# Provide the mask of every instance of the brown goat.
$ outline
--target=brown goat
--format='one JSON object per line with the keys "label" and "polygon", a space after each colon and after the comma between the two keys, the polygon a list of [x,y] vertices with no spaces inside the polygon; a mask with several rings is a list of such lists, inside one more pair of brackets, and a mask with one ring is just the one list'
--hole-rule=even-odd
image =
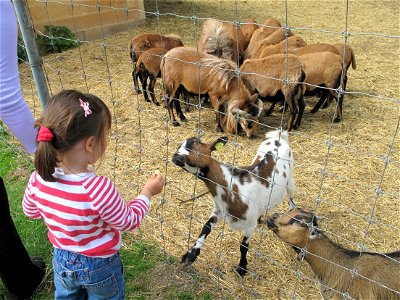
{"label": "brown goat", "polygon": [[133,67],[132,76],[136,93],[140,94],[141,92],[138,85],[138,76],[136,73],[136,63],[138,59],[143,52],[156,47],[162,48],[167,51],[175,47],[183,46],[182,39],[178,36],[173,34],[165,35],[149,33],[143,33],[136,36],[130,41],[128,46],[129,50],[129,54],[133,63]]}
{"label": "brown goat", "polygon": [[209,19],[204,22],[202,31],[198,45],[199,50],[215,56],[219,58],[228,59],[237,63],[242,61],[245,48],[245,39],[240,27],[238,28],[230,23],[226,23],[213,19]]}
{"label": "brown goat", "polygon": [[259,27],[256,23],[256,20],[253,18],[247,18],[249,19],[245,19],[243,22],[247,24],[241,24],[241,28],[244,38],[244,50],[246,50],[250,42],[250,40],[253,34]]}
{"label": "brown goat", "polygon": [[298,48],[303,47],[307,45],[306,43],[301,37],[297,36],[291,36],[287,38],[287,42],[286,44],[286,39],[276,44],[268,46],[263,49],[259,58],[263,58],[271,55],[278,54],[282,54],[286,52],[286,47],[288,47],[288,49]]}
{"label": "brown goat", "polygon": [[[336,48],[332,45],[324,43],[317,43],[313,44],[310,44],[299,47],[294,48],[292,47],[288,49],[288,53],[293,54],[299,56],[307,54],[327,51],[339,55],[339,53]],[[282,41],[282,42],[276,45],[269,46],[264,49],[261,54],[260,58],[270,55],[279,53],[282,54],[286,53],[285,40]],[[291,37],[292,38],[295,36]]]}
{"label": "brown goat", "polygon": [[317,223],[317,217],[308,209],[295,208],[285,213],[276,213],[267,218],[267,225],[281,240],[290,244],[299,255],[299,259],[305,259],[321,283],[320,290],[323,299],[343,299],[346,294],[352,299],[400,299],[400,251],[382,254],[367,252],[360,252],[346,249],[334,243],[322,232]]}
{"label": "brown goat", "polygon": [[258,42],[266,38],[273,33],[273,32],[281,27],[281,23],[276,19],[272,18],[266,20],[263,25],[265,26],[260,26],[260,28],[254,31],[244,55],[244,59],[248,59],[251,58],[253,51],[256,46]]}
{"label": "brown goat", "polygon": [[216,127],[217,131],[223,131],[221,124],[221,114],[226,113],[226,129],[228,132],[235,133],[237,128],[237,123],[234,114],[239,114],[240,118],[239,123],[248,137],[254,136],[256,129],[258,120],[261,114],[262,108],[262,101],[257,100],[257,95],[251,96],[243,80],[236,75],[236,66],[232,61],[224,59],[219,59],[204,52],[200,52],[195,49],[187,47],[179,47],[171,50],[166,54],[161,66],[162,77],[166,94],[167,107],[171,121],[174,126],[180,125],[175,119],[172,109],[172,104],[171,99],[176,99],[178,91],[183,88],[190,93],[203,95],[208,94],[212,105],[216,113]]}
{"label": "brown goat", "polygon": [[150,102],[149,98],[147,94],[147,80],[149,77],[149,86],[148,90],[151,96],[152,102],[158,106],[159,104],[156,99],[154,92],[154,88],[157,78],[161,78],[161,70],[160,66],[162,58],[166,51],[165,49],[161,48],[151,48],[142,54],[137,61],[136,66],[136,73],[141,80],[143,92],[144,97],[146,102]]}
{"label": "brown goat", "polygon": [[[344,44],[341,43],[337,44],[332,45],[337,49],[338,53],[342,58],[343,61],[343,54],[345,55],[344,62],[344,64],[346,72],[344,75],[343,84],[343,89],[345,92],[347,85],[347,81],[348,79],[347,72],[350,66],[350,64],[355,71],[356,67],[356,62],[354,53],[351,47],[347,45],[345,46]],[[321,108],[325,108],[329,106],[333,99],[333,97],[329,96],[327,100],[325,100],[325,101],[321,107]]]}
{"label": "brown goat", "polygon": [[343,43],[339,43],[333,45],[337,50],[339,54],[342,58],[343,60],[343,54],[344,56],[344,63],[345,69],[346,71],[343,85],[343,89],[346,90],[347,82],[347,72],[351,64],[352,67],[355,71],[356,67],[356,61],[354,52],[350,46],[342,44]]}
{"label": "brown goat", "polygon": [[342,117],[342,112],[343,94],[338,95],[335,89],[338,89],[342,82],[343,87],[343,81],[341,81],[342,75],[342,60],[340,56],[328,51],[313,53],[298,56],[299,59],[303,64],[306,74],[306,92],[311,92],[318,88],[321,88],[321,97],[318,102],[311,111],[313,113],[317,112],[321,106],[327,99],[329,95],[337,100],[336,115],[333,122],[339,122]]}
{"label": "brown goat", "polygon": [[[305,107],[303,97],[305,89],[304,83],[306,76],[301,63],[297,56],[288,54],[286,59],[286,54],[277,54],[261,59],[255,59],[245,60],[240,69],[242,77],[249,82],[254,92],[258,93],[262,99],[275,102],[281,102],[282,98],[275,98],[279,91],[283,96],[284,102],[288,104],[291,113],[288,122],[288,126],[287,130],[289,131],[293,128],[299,128]],[[290,81],[287,85],[283,84],[286,78]],[[297,112],[298,115],[296,120]]]}
{"label": "brown goat", "polygon": [[286,30],[279,28],[266,38],[258,42],[252,53],[251,58],[253,59],[260,58],[261,53],[264,49],[270,45],[271,45],[277,44],[284,40],[288,37],[293,36],[293,34],[289,29],[286,33]]}

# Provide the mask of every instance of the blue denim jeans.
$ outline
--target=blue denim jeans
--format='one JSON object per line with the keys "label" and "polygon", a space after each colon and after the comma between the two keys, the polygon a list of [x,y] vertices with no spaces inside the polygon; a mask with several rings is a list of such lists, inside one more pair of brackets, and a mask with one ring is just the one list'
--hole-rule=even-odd
{"label": "blue denim jeans", "polygon": [[123,266],[118,252],[111,257],[103,258],[98,258],[90,257],[60,249],[54,248],[53,267],[54,271],[55,299],[88,299],[92,300],[103,299],[117,300],[125,298],[125,288],[123,274]]}

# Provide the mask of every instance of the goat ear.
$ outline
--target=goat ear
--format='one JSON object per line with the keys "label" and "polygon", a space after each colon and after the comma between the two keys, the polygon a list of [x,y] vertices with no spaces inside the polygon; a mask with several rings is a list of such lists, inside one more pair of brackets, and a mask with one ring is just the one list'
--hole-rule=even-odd
{"label": "goat ear", "polygon": [[227,142],[228,141],[228,137],[224,136],[226,137],[221,137],[219,138],[211,145],[210,150],[213,151],[222,149]]}
{"label": "goat ear", "polygon": [[250,102],[254,102],[255,103],[258,98],[258,93],[253,94],[250,98]]}
{"label": "goat ear", "polygon": [[315,216],[313,219],[313,223],[311,227],[310,228],[310,237],[316,237],[320,235],[320,230],[317,223],[317,219]]}
{"label": "goat ear", "polygon": [[258,113],[257,118],[259,119],[262,113],[263,109],[263,104],[262,100],[258,99],[257,101],[258,109]]}

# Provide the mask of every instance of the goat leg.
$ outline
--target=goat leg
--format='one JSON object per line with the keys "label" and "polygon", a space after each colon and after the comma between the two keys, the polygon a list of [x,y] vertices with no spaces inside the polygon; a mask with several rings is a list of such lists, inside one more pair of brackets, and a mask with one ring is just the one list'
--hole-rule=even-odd
{"label": "goat leg", "polygon": [[147,91],[147,82],[148,76],[147,74],[139,73],[139,78],[141,82],[142,86],[142,90],[144,98],[146,102],[151,102],[148,96]]}
{"label": "goat leg", "polygon": [[135,69],[136,69],[136,62],[134,62],[133,65],[132,76],[134,84],[134,88],[137,95],[141,94],[141,92],[139,88],[138,81],[138,75]]}
{"label": "goat leg", "polygon": [[156,78],[152,75],[149,76],[150,80],[149,86],[148,90],[150,93],[151,98],[153,103],[158,106],[160,105],[156,99],[154,91],[154,87],[156,82]]}
{"label": "goat leg", "polygon": [[342,107],[344,94],[339,94],[338,97],[337,103],[335,116],[334,121],[335,123],[340,122],[340,121],[342,118]]}
{"label": "goat leg", "polygon": [[303,115],[305,107],[304,99],[302,95],[300,95],[300,97],[298,99],[298,111],[297,118],[296,120],[293,128],[296,129],[300,127],[301,122]]}
{"label": "goat leg", "polygon": [[236,270],[236,271],[241,277],[245,276],[248,270],[247,271],[247,266],[248,262],[247,259],[247,255],[249,244],[249,238],[245,236],[244,236],[242,241],[240,245],[241,258],[240,259],[239,265]]}
{"label": "goat leg", "polygon": [[165,98],[165,105],[167,109],[169,115],[169,119],[171,123],[174,127],[180,126],[179,122],[177,121],[176,120],[173,111],[174,102],[177,101],[173,98],[171,99],[169,95],[166,95]]}
{"label": "goat leg", "polygon": [[320,108],[322,104],[326,101],[329,94],[330,93],[329,90],[324,88],[325,89],[321,89],[321,96],[319,100],[312,110],[311,109],[311,113],[316,113]]}
{"label": "goat leg", "polygon": [[213,227],[218,221],[218,216],[214,215],[210,217],[210,218],[207,222],[203,227],[201,232],[195,244],[187,253],[182,256],[181,263],[185,264],[186,266],[190,265],[195,261],[198,256],[207,236],[208,236],[211,231]]}

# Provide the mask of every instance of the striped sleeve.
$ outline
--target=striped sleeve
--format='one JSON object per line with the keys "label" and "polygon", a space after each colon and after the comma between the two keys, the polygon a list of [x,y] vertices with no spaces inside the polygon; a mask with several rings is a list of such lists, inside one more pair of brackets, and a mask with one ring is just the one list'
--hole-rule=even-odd
{"label": "striped sleeve", "polygon": [[28,217],[34,219],[40,219],[41,215],[35,201],[34,200],[34,187],[36,180],[36,172],[33,172],[28,182],[28,184],[23,196],[23,198],[22,205],[24,214]]}
{"label": "striped sleeve", "polygon": [[89,179],[85,185],[87,189],[92,202],[93,209],[97,211],[102,219],[115,229],[121,231],[130,231],[138,227],[149,209],[150,203],[149,199],[145,195],[140,195],[133,200],[128,204],[123,200],[110,179],[102,176],[100,176]]}

